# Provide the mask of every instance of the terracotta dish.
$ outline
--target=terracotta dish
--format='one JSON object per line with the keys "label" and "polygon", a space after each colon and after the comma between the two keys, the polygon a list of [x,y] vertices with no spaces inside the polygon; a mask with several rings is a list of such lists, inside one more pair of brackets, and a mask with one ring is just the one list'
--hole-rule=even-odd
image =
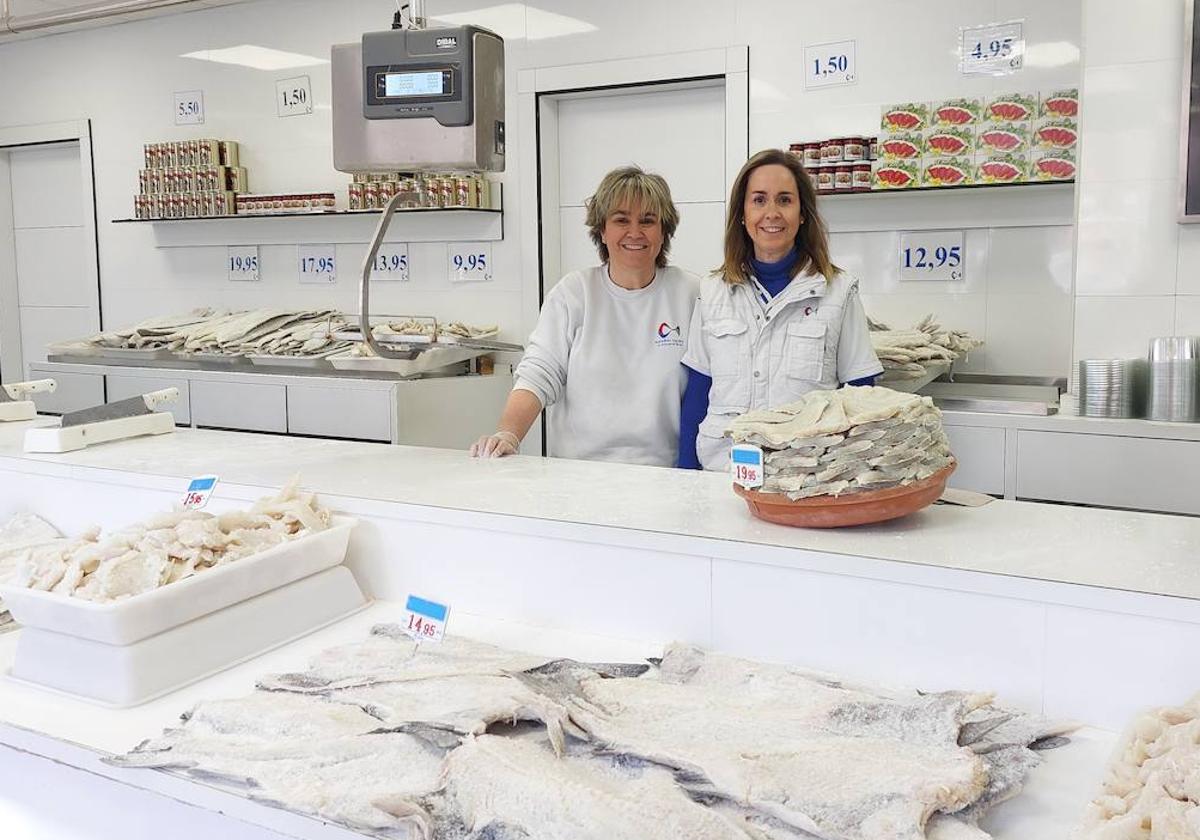
{"label": "terracotta dish", "polygon": [[876,523],[902,517],[931,505],[944,492],[946,481],[957,465],[953,459],[945,468],[925,479],[909,485],[837,496],[819,496],[792,501],[781,493],[764,493],[734,485],[735,492],[745,499],[753,515],[766,521],[790,526],[816,528],[833,528]]}

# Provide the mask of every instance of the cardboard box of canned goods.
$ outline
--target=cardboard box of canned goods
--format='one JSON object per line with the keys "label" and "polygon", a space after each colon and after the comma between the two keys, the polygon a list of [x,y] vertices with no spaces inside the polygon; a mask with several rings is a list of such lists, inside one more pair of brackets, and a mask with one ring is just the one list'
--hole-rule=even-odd
{"label": "cardboard box of canned goods", "polygon": [[1003,123],[990,123],[979,126],[976,135],[976,152],[983,153],[1025,154],[1031,149],[1031,132],[1029,123],[1007,122]]}
{"label": "cardboard box of canned goods", "polygon": [[1074,179],[1076,172],[1076,159],[1073,150],[1063,149],[1040,149],[1033,153],[1030,171],[1030,180],[1043,181],[1057,181]]}
{"label": "cardboard box of canned goods", "polygon": [[976,134],[975,127],[971,125],[961,126],[935,126],[927,129],[924,138],[924,151],[926,155],[945,156],[953,156],[972,155],[976,150]]}
{"label": "cardboard box of canned goods", "polygon": [[908,160],[918,161],[925,149],[924,136],[918,132],[907,132],[886,135],[879,138],[878,145],[879,158],[886,161]]}
{"label": "cardboard box of canned goods", "polygon": [[920,185],[920,160],[911,160],[877,161],[873,173],[873,190],[884,190],[914,188]]}
{"label": "cardboard box of canned goods", "polygon": [[973,184],[975,171],[974,162],[972,156],[926,156],[923,161],[921,180],[921,186],[933,187],[962,186]]}
{"label": "cardboard box of canned goods", "polygon": [[1072,88],[1042,92],[1039,99],[1038,117],[1045,119],[1077,119],[1079,106],[1077,88]]}
{"label": "cardboard box of canned goods", "polygon": [[984,104],[982,100],[973,98],[957,98],[934,103],[931,109],[930,127],[965,126],[970,126],[979,122],[982,118]]}
{"label": "cardboard box of canned goods", "polygon": [[980,184],[994,184],[1015,183],[1027,180],[1029,172],[1029,156],[994,152],[977,152],[975,159],[975,183]]}
{"label": "cardboard box of canned goods", "polygon": [[1032,138],[1034,149],[1070,150],[1074,149],[1078,142],[1078,128],[1075,120],[1063,118],[1039,118],[1034,124]]}
{"label": "cardboard box of canned goods", "polygon": [[993,123],[1010,123],[1029,122],[1036,116],[1038,108],[1038,98],[1036,94],[1020,93],[1004,93],[995,95],[988,100],[984,110],[984,122]]}
{"label": "cardboard box of canned goods", "polygon": [[881,130],[888,133],[911,132],[918,132],[926,128],[929,123],[929,109],[927,103],[908,102],[891,105],[885,105],[881,112]]}

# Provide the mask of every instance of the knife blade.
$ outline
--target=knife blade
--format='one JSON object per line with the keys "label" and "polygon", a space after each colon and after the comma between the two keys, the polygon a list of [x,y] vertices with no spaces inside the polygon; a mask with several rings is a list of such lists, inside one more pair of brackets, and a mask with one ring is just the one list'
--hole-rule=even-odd
{"label": "knife blade", "polygon": [[137,416],[155,413],[159,406],[177,399],[180,391],[174,387],[165,389],[73,412],[65,413],[62,417],[61,427],[65,428],[92,423]]}

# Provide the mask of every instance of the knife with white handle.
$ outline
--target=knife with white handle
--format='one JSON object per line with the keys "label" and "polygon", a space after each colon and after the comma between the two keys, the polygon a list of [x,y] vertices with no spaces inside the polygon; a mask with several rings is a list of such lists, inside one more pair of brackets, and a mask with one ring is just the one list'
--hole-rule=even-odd
{"label": "knife with white handle", "polygon": [[154,413],[162,406],[179,398],[179,388],[171,387],[138,396],[90,408],[64,414],[61,425],[63,428]]}
{"label": "knife with white handle", "polygon": [[24,400],[33,394],[42,393],[53,393],[57,387],[56,381],[52,379],[44,379],[33,381],[21,382],[0,386],[0,401],[5,396],[14,401]]}

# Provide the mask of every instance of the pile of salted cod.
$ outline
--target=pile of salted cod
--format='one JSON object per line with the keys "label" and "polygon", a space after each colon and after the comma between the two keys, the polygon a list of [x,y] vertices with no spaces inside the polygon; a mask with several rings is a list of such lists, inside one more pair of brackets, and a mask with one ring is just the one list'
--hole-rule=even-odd
{"label": "pile of salted cod", "polygon": [[1155,709],[1138,717],[1122,739],[1107,770],[1102,793],[1089,806],[1077,840],[1200,840],[1200,694],[1183,706]]}
{"label": "pile of salted cod", "polygon": [[246,698],[202,703],[183,716],[183,724],[109,762],[120,766],[163,768],[376,837],[451,840],[641,840],[660,838],[716,840],[988,840],[976,824],[989,808],[1019,792],[1028,771],[1040,761],[1035,750],[1072,728],[997,707],[983,693],[888,691],[790,667],[765,665],[675,644],[650,665],[590,664],[523,654],[449,636],[442,644],[415,643],[393,625],[380,625],[366,641],[326,650],[303,672],[266,677]]}
{"label": "pile of salted cod", "polygon": [[847,387],[832,391],[813,391],[797,402],[769,410],[750,411],[734,420],[725,431],[737,443],[752,443],[764,449],[764,492],[784,493],[792,500],[824,495],[837,495],[906,485],[933,475],[951,462],[949,444],[941,425],[941,413],[928,398],[877,387]]}
{"label": "pile of salted cod", "polygon": [[[14,516],[0,528],[0,583],[8,583],[17,569],[30,551],[56,545],[65,545],[67,541],[62,536],[53,526],[36,516],[25,512]],[[0,599],[0,633],[17,628],[11,615]]]}
{"label": "pile of salted cod", "polygon": [[888,325],[868,319],[872,345],[885,370],[880,381],[885,382],[919,379],[926,375],[928,362],[954,361],[971,350],[982,346],[983,342],[964,331],[945,331],[930,314],[909,330],[893,330]]}
{"label": "pile of salted cod", "polygon": [[[390,321],[372,326],[372,333],[377,338],[392,336],[409,336],[434,337],[435,327],[434,322],[412,319],[407,319],[400,321]],[[458,322],[438,323],[435,329],[439,340],[446,337],[454,339],[490,338],[499,334],[499,327],[494,325],[479,327]],[[350,351],[350,356],[363,357],[372,357],[376,355],[368,345],[362,342],[356,342]]]}
{"label": "pile of salted cod", "polygon": [[263,498],[246,510],[237,510],[215,515],[197,510],[183,510],[163,513],[102,538],[99,528],[92,528],[76,539],[49,539],[5,553],[0,545],[0,568],[9,567],[8,582],[17,586],[57,593],[96,602],[109,602],[133,596],[259,553],[284,542],[328,527],[329,512],[317,504],[314,494],[300,492],[294,481],[275,496]]}

